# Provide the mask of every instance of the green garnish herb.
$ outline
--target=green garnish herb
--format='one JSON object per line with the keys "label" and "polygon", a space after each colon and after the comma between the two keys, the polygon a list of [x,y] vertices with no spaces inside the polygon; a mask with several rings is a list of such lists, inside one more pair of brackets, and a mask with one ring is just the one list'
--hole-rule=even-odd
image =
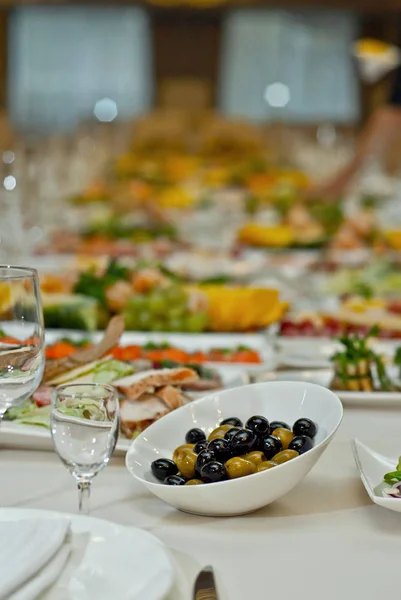
{"label": "green garnish herb", "polygon": [[68,337],[62,337],[57,341],[69,344],[77,348],[80,348],[91,343],[91,339],[85,338],[78,340],[74,340]]}
{"label": "green garnish herb", "polygon": [[144,347],[145,350],[160,350],[167,349],[171,348],[170,344],[166,342],[157,343],[153,342],[148,342]]}
{"label": "green garnish herb", "polygon": [[356,335],[345,335],[340,337],[339,340],[345,348],[343,350],[334,354],[331,359],[335,366],[335,376],[334,381],[340,382],[348,390],[348,384],[354,384],[349,389],[355,390],[354,383],[360,381],[362,386],[361,390],[367,391],[366,385],[370,385],[373,391],[373,380],[372,367],[375,366],[380,391],[392,391],[396,388],[389,377],[384,363],[382,357],[371,349],[368,345],[369,338],[376,336],[380,330],[376,325],[364,336]]}
{"label": "green garnish herb", "polygon": [[401,471],[396,470],[396,471],[388,473],[384,475],[384,480],[387,484],[392,485],[396,483],[401,481]]}

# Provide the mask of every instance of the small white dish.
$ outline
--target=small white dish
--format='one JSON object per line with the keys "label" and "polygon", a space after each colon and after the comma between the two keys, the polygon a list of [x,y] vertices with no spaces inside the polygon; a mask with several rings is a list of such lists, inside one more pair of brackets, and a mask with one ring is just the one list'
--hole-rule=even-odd
{"label": "small white dish", "polygon": [[[287,493],[301,481],[315,464],[333,437],[342,420],[343,410],[341,402],[335,394],[326,388],[309,383],[297,382],[275,382],[249,385],[212,394],[172,412],[153,424],[134,440],[126,456],[126,464],[129,472],[159,498],[183,511],[206,516],[229,516],[249,513],[269,504]],[[291,424],[301,417],[308,417],[316,423],[318,428],[314,447],[306,453],[288,462],[269,470],[242,478],[207,485],[191,486],[169,486],[158,483],[151,473],[150,466],[153,460],[164,457],[171,457],[175,448],[184,442],[186,432],[193,427],[200,427],[207,435],[225,418],[236,416],[245,421],[254,414],[266,416],[270,420],[282,420]]]}
{"label": "small white dish", "polygon": [[375,489],[383,482],[383,478],[386,473],[394,471],[398,461],[398,457],[387,457],[373,450],[355,438],[351,442],[354,459],[364,486],[369,496],[374,503],[378,505],[393,511],[401,512],[401,499],[394,498],[378,495]]}
{"label": "small white dish", "polygon": [[114,597],[120,600],[162,600],[173,586],[174,570],[169,555],[161,542],[148,532],[132,527],[126,527],[95,518],[77,515],[69,515],[48,511],[25,509],[4,508],[0,510],[0,521],[12,521],[37,518],[59,519],[63,517],[71,522],[73,551],[67,565],[59,579],[46,596],[49,600],[68,598],[72,600],[109,600]]}
{"label": "small white dish", "polygon": [[[371,406],[377,406],[381,407],[386,406],[401,406],[401,392],[374,391],[370,392],[362,391],[355,391],[333,390],[335,394],[339,397],[344,406],[358,407]],[[257,381],[294,381],[311,382],[329,388],[333,375],[332,369],[303,369],[301,370],[289,370],[271,371],[257,377]]]}
{"label": "small white dish", "polygon": [[288,337],[282,336],[277,338],[277,344],[279,351],[277,359],[279,364],[283,364],[290,368],[302,369],[315,368],[327,368],[331,366],[330,358],[334,353],[340,347],[339,343],[329,338],[298,337]]}

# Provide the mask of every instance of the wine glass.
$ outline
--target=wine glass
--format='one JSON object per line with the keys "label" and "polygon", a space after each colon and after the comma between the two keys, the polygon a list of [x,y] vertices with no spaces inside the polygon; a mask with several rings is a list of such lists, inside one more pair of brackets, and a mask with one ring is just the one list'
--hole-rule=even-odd
{"label": "wine glass", "polygon": [[44,325],[38,276],[36,270],[22,267],[0,266],[0,423],[8,408],[28,398],[39,386],[43,373],[45,357]]}
{"label": "wine glass", "polygon": [[117,391],[111,386],[104,384],[89,383],[87,384],[69,384],[58,386],[53,396],[51,411],[51,431],[54,447],[61,460],[76,480],[78,488],[79,502],[79,512],[83,514],[89,514],[89,502],[92,479],[108,464],[116,445],[119,431],[119,404]]}

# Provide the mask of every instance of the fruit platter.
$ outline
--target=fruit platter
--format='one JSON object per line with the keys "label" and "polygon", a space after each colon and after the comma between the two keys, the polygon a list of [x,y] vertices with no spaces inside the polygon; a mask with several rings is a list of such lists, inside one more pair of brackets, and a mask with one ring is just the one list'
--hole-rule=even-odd
{"label": "fruit platter", "polygon": [[222,284],[219,279],[201,281],[196,284],[188,283],[161,265],[137,265],[130,267],[112,259],[105,267],[62,275],[45,275],[41,282],[45,323],[47,328],[80,329],[90,331],[103,328],[112,315],[120,314],[124,316],[126,329],[137,331],[164,331],[198,333],[206,331],[220,332],[261,330],[278,321],[287,309],[287,304],[281,300],[278,290],[231,283]]}

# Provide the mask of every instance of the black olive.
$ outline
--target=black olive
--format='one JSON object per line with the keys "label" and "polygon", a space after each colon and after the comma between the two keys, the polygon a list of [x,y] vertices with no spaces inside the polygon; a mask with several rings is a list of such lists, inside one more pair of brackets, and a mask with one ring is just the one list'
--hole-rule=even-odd
{"label": "black olive", "polygon": [[193,450],[194,453],[198,454],[204,450],[206,450],[209,444],[207,440],[205,440],[207,439],[199,441],[194,447]]}
{"label": "black olive", "polygon": [[253,432],[257,435],[264,435],[269,433],[270,429],[268,420],[262,416],[257,415],[253,416],[246,422],[245,427]]}
{"label": "black olive", "polygon": [[283,428],[289,430],[291,430],[291,428],[287,423],[280,421],[274,421],[270,423],[270,433],[273,433],[274,430],[278,428]]}
{"label": "black olive", "polygon": [[306,435],[302,435],[293,438],[288,447],[289,450],[293,450],[297,451],[300,455],[308,451],[313,447],[313,443],[311,438]]}
{"label": "black olive", "polygon": [[200,429],[198,428],[194,428],[190,430],[186,433],[185,439],[186,443],[191,444],[195,444],[200,441],[206,440],[206,436],[204,432]]}
{"label": "black olive", "polygon": [[176,475],[178,472],[178,468],[175,463],[175,462],[169,459],[161,458],[156,460],[151,463],[151,470],[153,474],[158,480],[163,481],[169,476]]}
{"label": "black olive", "polygon": [[282,450],[282,444],[280,439],[270,435],[269,435],[264,438],[263,443],[263,452],[267,461],[272,459],[274,455]]}
{"label": "black olive", "polygon": [[264,446],[264,440],[266,436],[257,436],[256,439],[253,449],[255,452],[255,450],[263,452]]}
{"label": "black olive", "polygon": [[227,418],[222,421],[221,421],[220,425],[230,424],[231,425],[241,428],[243,425],[242,421],[239,418],[235,417],[230,417],[232,418]]}
{"label": "black olive", "polygon": [[215,460],[215,454],[207,449],[199,453],[195,465],[195,473],[196,477],[200,479],[200,475],[202,467],[207,463],[212,461]]}
{"label": "black olive", "polygon": [[239,427],[234,427],[225,433],[224,438],[230,442],[237,431],[239,431],[242,429]]}
{"label": "black olive", "polygon": [[224,439],[218,438],[211,441],[208,446],[208,450],[214,453],[217,461],[224,463],[232,457],[232,454],[230,446],[230,442]]}
{"label": "black olive", "polygon": [[221,462],[216,461],[212,461],[207,463],[202,467],[201,472],[201,478],[204,483],[213,483],[223,481],[227,478],[226,470],[224,466]]}
{"label": "black olive", "polygon": [[166,477],[163,484],[175,486],[181,485],[185,485],[186,481],[182,476],[178,475],[171,475],[167,477]]}
{"label": "black olive", "polygon": [[253,448],[256,441],[256,435],[253,431],[246,429],[241,429],[234,434],[230,443],[232,452],[234,456],[244,454],[250,452]]}
{"label": "black olive", "polygon": [[316,436],[317,428],[314,422],[307,418],[300,418],[294,423],[293,428],[293,432],[295,436],[300,436],[305,435],[313,439]]}

